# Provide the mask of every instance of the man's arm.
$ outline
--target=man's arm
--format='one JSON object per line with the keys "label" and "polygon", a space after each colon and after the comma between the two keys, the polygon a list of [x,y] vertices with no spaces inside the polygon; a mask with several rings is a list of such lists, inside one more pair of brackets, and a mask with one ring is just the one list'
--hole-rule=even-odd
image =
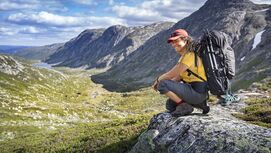
{"label": "man's arm", "polygon": [[181,73],[185,72],[188,68],[189,67],[184,64],[180,63],[178,63],[178,64],[174,66],[171,70],[165,73],[158,78],[158,81],[163,80],[170,80],[175,78],[179,78]]}
{"label": "man's arm", "polygon": [[159,81],[164,80],[170,80],[174,79],[175,80],[176,78],[176,81],[180,81],[181,77],[180,79],[180,74],[184,72],[188,69],[188,65],[187,67],[185,64],[179,63],[178,64],[174,66],[171,70],[158,77],[157,78],[152,86],[154,90],[157,90],[157,87],[159,83]]}
{"label": "man's arm", "polygon": [[182,81],[181,80],[181,79],[180,75],[177,76],[171,79],[172,80],[178,82]]}

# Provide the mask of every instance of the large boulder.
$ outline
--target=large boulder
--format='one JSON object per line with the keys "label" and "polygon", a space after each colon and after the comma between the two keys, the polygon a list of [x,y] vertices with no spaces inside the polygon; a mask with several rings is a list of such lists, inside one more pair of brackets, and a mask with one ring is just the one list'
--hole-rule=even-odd
{"label": "large boulder", "polygon": [[180,117],[174,117],[169,113],[166,112],[155,115],[151,120],[148,129],[141,134],[136,145],[132,149],[129,153],[196,153],[221,153],[225,152],[230,153],[244,152],[249,153],[253,153],[258,152],[267,153],[271,152],[271,129],[266,128],[251,124],[234,117],[230,114],[236,112],[246,104],[240,103],[235,105],[227,107],[223,107],[218,105],[212,107],[212,109],[209,115],[202,115],[198,113],[195,113],[191,115]]}

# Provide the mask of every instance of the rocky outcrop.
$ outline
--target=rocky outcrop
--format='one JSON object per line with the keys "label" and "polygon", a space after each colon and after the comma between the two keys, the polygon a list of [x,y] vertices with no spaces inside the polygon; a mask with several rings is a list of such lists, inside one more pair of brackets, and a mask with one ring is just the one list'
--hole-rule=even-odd
{"label": "rocky outcrop", "polygon": [[161,113],[154,116],[151,120],[147,130],[141,134],[136,144],[129,153],[207,153],[238,153],[242,152],[251,153],[257,152],[262,153],[271,153],[271,129],[266,128],[251,124],[233,117],[231,114],[239,111],[245,104],[241,102],[230,106],[224,107],[217,105],[211,107],[211,111],[207,116],[195,113],[191,115],[175,118],[177,117],[172,117],[170,113]]}
{"label": "rocky outcrop", "polygon": [[11,56],[1,55],[0,56],[0,72],[10,75],[16,75],[21,72],[22,72],[24,68],[25,67],[13,58]]}
{"label": "rocky outcrop", "polygon": [[[92,77],[95,82],[104,84],[104,87],[110,90],[117,91],[129,91],[138,89],[143,87],[150,86],[155,78],[171,68],[177,61],[179,57],[175,52],[171,46],[166,43],[166,40],[173,31],[178,28],[184,28],[196,39],[202,35],[204,29],[223,31],[229,35],[229,39],[235,51],[238,76],[236,82],[243,79],[249,80],[248,85],[256,79],[261,79],[267,76],[271,71],[268,65],[270,65],[271,58],[269,50],[270,46],[270,30],[271,22],[270,17],[271,9],[271,5],[257,5],[248,0],[208,0],[200,9],[189,16],[181,20],[168,30],[161,32],[147,41],[140,47],[126,60],[114,66],[106,72]],[[260,43],[258,44],[254,44],[254,37],[263,30]],[[255,70],[261,70],[260,74]],[[265,60],[260,60],[263,56]],[[251,69],[251,67],[255,67],[255,69]],[[245,59],[241,59],[245,56]],[[243,73],[238,73],[238,71]]]}

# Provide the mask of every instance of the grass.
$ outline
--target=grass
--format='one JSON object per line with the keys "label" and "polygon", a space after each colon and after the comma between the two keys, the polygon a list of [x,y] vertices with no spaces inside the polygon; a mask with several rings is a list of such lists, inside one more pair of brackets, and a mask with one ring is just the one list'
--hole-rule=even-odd
{"label": "grass", "polygon": [[249,122],[255,124],[266,127],[271,128],[271,97],[270,99],[271,78],[269,77],[266,78],[258,82],[254,83],[250,86],[248,90],[253,90],[257,89],[259,91],[263,92],[267,95],[265,98],[261,98],[253,97],[245,100],[245,102],[247,105],[248,106],[242,109],[241,110],[242,113],[237,113],[232,115]]}
{"label": "grass", "polygon": [[124,152],[130,149],[134,144],[138,135],[146,128],[152,115],[164,110],[164,105],[165,97],[161,96],[150,88],[145,88],[140,91],[121,93],[110,92],[102,88],[102,86],[92,82],[89,76],[93,74],[99,73],[99,70],[86,70],[62,68],[57,68],[61,73],[50,70],[31,67],[32,62],[22,62],[25,69],[17,75],[8,75],[0,72],[0,117],[0,144],[1,152],[109,152]]}
{"label": "grass", "polygon": [[234,83],[233,85],[232,83],[232,90],[235,91],[239,90],[240,89],[245,89],[249,87],[252,83],[261,81],[262,80],[267,77],[267,75],[263,73],[260,73],[256,75],[249,79],[245,79],[239,80],[240,81]]}
{"label": "grass", "polygon": [[245,102],[249,105],[248,106],[242,109],[241,108],[242,113],[232,114],[235,116],[241,119],[249,122],[255,124],[266,127],[271,128],[271,98],[253,98],[248,100]]}
{"label": "grass", "polygon": [[1,152],[99,152],[103,153],[108,152],[125,152],[129,150],[136,142],[138,135],[147,127],[149,119],[152,116],[149,114],[147,115],[141,115],[124,119],[119,119],[108,122],[100,123],[84,123],[75,125],[68,127],[64,127],[54,131],[45,131],[27,135],[22,136],[16,139],[6,141],[0,144],[1,149],[2,148]]}

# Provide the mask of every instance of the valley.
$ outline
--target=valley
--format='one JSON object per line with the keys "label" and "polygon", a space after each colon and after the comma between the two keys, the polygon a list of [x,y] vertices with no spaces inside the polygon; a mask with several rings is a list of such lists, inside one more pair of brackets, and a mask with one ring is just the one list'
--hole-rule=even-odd
{"label": "valley", "polygon": [[99,72],[96,70],[91,70],[73,69],[61,67],[50,69],[33,67],[31,62],[28,62],[21,59],[14,59],[6,56],[6,61],[12,62],[17,61],[21,64],[22,70],[15,75],[0,72],[0,98],[1,104],[0,145],[4,152],[25,151],[43,152],[49,149],[52,151],[67,151],[76,148],[75,150],[99,150],[113,143],[121,141],[125,141],[137,136],[146,127],[148,122],[152,115],[164,110],[163,102],[165,98],[156,93],[150,88],[145,88],[139,91],[123,93],[110,92],[102,88],[102,85],[94,84],[91,80],[89,76]]}

